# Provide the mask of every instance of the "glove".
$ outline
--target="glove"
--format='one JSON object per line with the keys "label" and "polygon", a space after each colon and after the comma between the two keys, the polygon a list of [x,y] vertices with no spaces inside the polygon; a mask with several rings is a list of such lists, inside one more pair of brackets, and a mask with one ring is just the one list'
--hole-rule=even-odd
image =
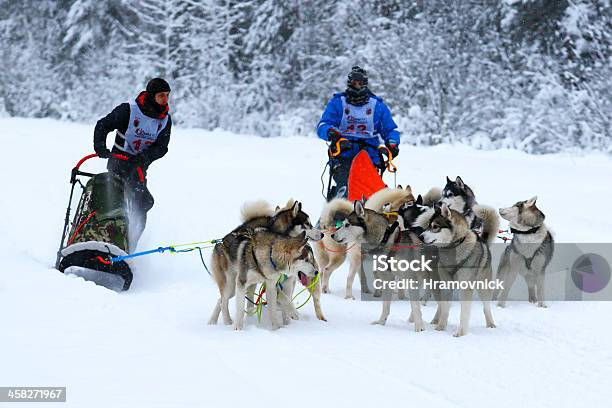
{"label": "glove", "polygon": [[333,144],[335,144],[341,136],[341,133],[337,130],[333,128],[330,128],[327,133],[328,140]]}
{"label": "glove", "polygon": [[[342,136],[340,132],[333,128],[328,129],[328,140],[330,141],[331,145],[330,147],[332,151],[335,151],[337,142]],[[347,150],[351,148],[351,143],[347,140],[342,140],[339,144],[339,148],[340,152]]]}
{"label": "glove", "polygon": [[103,147],[97,147],[94,149],[99,158],[107,159],[110,158],[111,154],[111,151],[107,148],[105,146]]}
{"label": "glove", "polygon": [[396,157],[397,157],[399,153],[399,147],[395,141],[390,141],[385,144],[385,145],[389,150],[394,159]]}

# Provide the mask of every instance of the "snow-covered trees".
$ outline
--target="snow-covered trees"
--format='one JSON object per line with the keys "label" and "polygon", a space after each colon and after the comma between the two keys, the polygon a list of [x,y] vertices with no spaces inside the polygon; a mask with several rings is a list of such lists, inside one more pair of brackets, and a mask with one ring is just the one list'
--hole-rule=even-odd
{"label": "snow-covered trees", "polygon": [[40,0],[0,1],[0,88],[0,114],[27,116],[49,116],[91,121],[137,93],[152,76],[165,76],[173,87],[171,102],[177,124],[227,129],[269,136],[312,133],[327,99],[345,87],[346,75],[351,66],[359,63],[370,72],[372,90],[388,102],[404,134],[404,142],[424,144],[459,141],[483,148],[512,147],[532,152],[548,152],[578,147],[610,151],[612,115],[612,6],[609,1],[573,0],[474,0],[453,2],[444,0],[374,0],[358,3],[286,0]]}

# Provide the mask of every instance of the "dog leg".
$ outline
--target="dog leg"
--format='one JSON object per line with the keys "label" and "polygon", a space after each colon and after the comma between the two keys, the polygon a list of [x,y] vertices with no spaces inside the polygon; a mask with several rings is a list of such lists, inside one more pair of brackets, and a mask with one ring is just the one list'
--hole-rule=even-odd
{"label": "dog leg", "polygon": [[435,330],[440,331],[444,331],[446,328],[448,323],[449,313],[450,306],[448,301],[445,300],[438,303],[438,310],[434,319],[435,320],[438,316],[437,325]]}
{"label": "dog leg", "polygon": [[243,284],[237,281],[236,284],[235,314],[234,330],[243,330],[244,326],[245,310],[245,300],[244,298],[246,294],[246,286]]}
{"label": "dog leg", "polygon": [[547,305],[545,304],[544,297],[545,289],[544,291],[545,285],[544,287],[545,279],[545,274],[543,271],[537,275],[537,279],[536,283],[537,293],[538,307],[547,308]]}
{"label": "dog leg", "polygon": [[229,301],[235,293],[235,280],[229,279],[224,289],[224,292],[221,297],[221,304],[220,304],[224,322],[225,325],[230,325],[233,323],[229,312]]}
{"label": "dog leg", "polygon": [[290,282],[286,282],[283,290],[278,291],[278,301],[281,306],[281,310],[283,319],[283,325],[289,325],[291,319],[295,320],[299,320],[299,314],[295,307],[291,301],[291,297],[293,292],[294,285]]}
{"label": "dog leg", "polygon": [[427,303],[427,302],[431,297],[431,290],[429,289],[425,289],[423,294],[420,298],[421,303],[424,307]]}
{"label": "dog leg", "polygon": [[249,285],[246,292],[247,302],[247,310],[246,308],[247,313],[252,314],[255,307],[254,302],[255,304],[255,295],[256,285]]}
{"label": "dog leg", "polygon": [[473,291],[468,289],[469,290],[461,290],[460,299],[461,308],[460,315],[460,324],[458,330],[455,332],[454,337],[460,337],[467,334],[469,329],[469,325],[471,308],[472,299],[473,295]]}
{"label": "dog leg", "polygon": [[353,295],[352,288],[356,274],[362,272],[361,257],[361,250],[356,248],[349,252],[349,262],[350,260],[349,273],[347,279],[345,294],[345,299],[356,299]]}
{"label": "dog leg", "polygon": [[425,329],[425,325],[423,321],[420,306],[420,301],[418,300],[412,300],[410,301],[411,305],[411,312],[410,316],[413,320],[415,324],[415,331],[417,332],[424,331]]}
{"label": "dog leg", "polygon": [[271,325],[273,330],[278,330],[281,326],[278,320],[277,309],[277,305],[278,297],[277,299],[276,281],[278,280],[272,279],[266,279],[266,285],[267,303],[269,316]]}
{"label": "dog leg", "polygon": [[323,269],[323,285],[322,289],[323,293],[330,293],[329,286],[329,282],[331,275],[337,268],[341,266],[347,256],[333,253],[329,258],[329,262]]}
{"label": "dog leg", "polygon": [[496,328],[492,314],[490,302],[493,294],[492,290],[488,289],[484,289],[482,290],[478,290],[478,294],[483,304],[483,311],[485,316],[486,326],[488,328]]}
{"label": "dog leg", "polygon": [[210,318],[208,322],[209,325],[216,325],[221,311],[221,297],[220,297],[217,302],[214,308]]}
{"label": "dog leg", "polygon": [[376,324],[385,325],[387,319],[390,313],[391,300],[384,300],[383,303],[381,314],[378,320],[372,322],[372,324]]}
{"label": "dog leg", "polygon": [[499,294],[499,299],[497,305],[499,307],[505,307],[509,292],[518,274],[516,267],[512,268],[508,267],[508,268],[503,275],[503,288],[500,295]]}
{"label": "dog leg", "polygon": [[315,309],[315,313],[318,319],[323,321],[327,321],[327,320],[323,314],[320,301],[321,295],[321,284],[319,280],[317,283],[310,291],[312,295],[314,308]]}
{"label": "dog leg", "polygon": [[528,288],[528,295],[529,303],[533,303],[533,304],[537,303],[536,292],[536,283],[535,279],[532,274],[530,274],[525,277]]}

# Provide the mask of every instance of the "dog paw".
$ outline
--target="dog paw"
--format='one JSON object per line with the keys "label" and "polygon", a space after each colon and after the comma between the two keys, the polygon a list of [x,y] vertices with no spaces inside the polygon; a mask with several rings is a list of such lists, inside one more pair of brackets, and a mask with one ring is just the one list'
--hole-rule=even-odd
{"label": "dog paw", "polygon": [[503,308],[507,307],[506,306],[505,302],[498,302],[497,305],[497,307]]}
{"label": "dog paw", "polygon": [[348,299],[355,300],[355,297],[351,294],[347,294],[344,298],[344,299]]}
{"label": "dog paw", "polygon": [[319,319],[319,320],[327,322],[327,319],[322,315],[316,317]]}
{"label": "dog paw", "polygon": [[381,297],[382,293],[383,292],[379,289],[376,289],[374,292],[373,297],[377,297],[375,298]]}
{"label": "dog paw", "polygon": [[489,328],[494,328],[498,327],[494,324],[496,323],[490,322],[489,324],[488,322],[486,327]]}
{"label": "dog paw", "polygon": [[466,333],[461,330],[456,331],[453,335],[453,337],[461,337],[468,333]]}
{"label": "dog paw", "polygon": [[330,293],[329,288],[328,286],[323,286],[322,289],[322,293]]}
{"label": "dog paw", "polygon": [[446,326],[444,325],[438,324],[435,328],[436,331],[444,331],[446,330]]}
{"label": "dog paw", "polygon": [[381,319],[371,322],[372,325],[385,325],[386,321],[386,319]]}
{"label": "dog paw", "polygon": [[237,322],[233,324],[233,329],[237,331],[243,330],[244,329],[244,325],[243,323],[239,323]]}
{"label": "dog paw", "polygon": [[541,308],[547,308],[548,306],[543,302],[538,302],[538,305],[537,306]]}
{"label": "dog paw", "polygon": [[211,319],[208,321],[208,325],[217,325],[218,322],[217,319]]}
{"label": "dog paw", "polygon": [[421,323],[415,323],[415,332],[420,332],[425,331],[425,326],[423,322],[419,322]]}
{"label": "dog paw", "polygon": [[230,326],[228,325],[232,325],[234,323],[232,319],[227,319],[229,320],[224,320],[224,324]]}

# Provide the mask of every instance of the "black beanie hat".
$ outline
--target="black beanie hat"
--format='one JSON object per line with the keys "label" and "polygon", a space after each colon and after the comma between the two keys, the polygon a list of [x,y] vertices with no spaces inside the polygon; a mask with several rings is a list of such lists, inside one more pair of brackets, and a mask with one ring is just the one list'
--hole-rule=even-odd
{"label": "black beanie hat", "polygon": [[146,91],[152,96],[160,92],[170,92],[171,90],[169,84],[164,79],[160,78],[152,78],[148,83],[146,87]]}
{"label": "black beanie hat", "polygon": [[347,84],[350,86],[350,82],[353,81],[359,81],[363,83],[366,87],[368,84],[368,76],[367,71],[359,66],[353,66],[348,76]]}

